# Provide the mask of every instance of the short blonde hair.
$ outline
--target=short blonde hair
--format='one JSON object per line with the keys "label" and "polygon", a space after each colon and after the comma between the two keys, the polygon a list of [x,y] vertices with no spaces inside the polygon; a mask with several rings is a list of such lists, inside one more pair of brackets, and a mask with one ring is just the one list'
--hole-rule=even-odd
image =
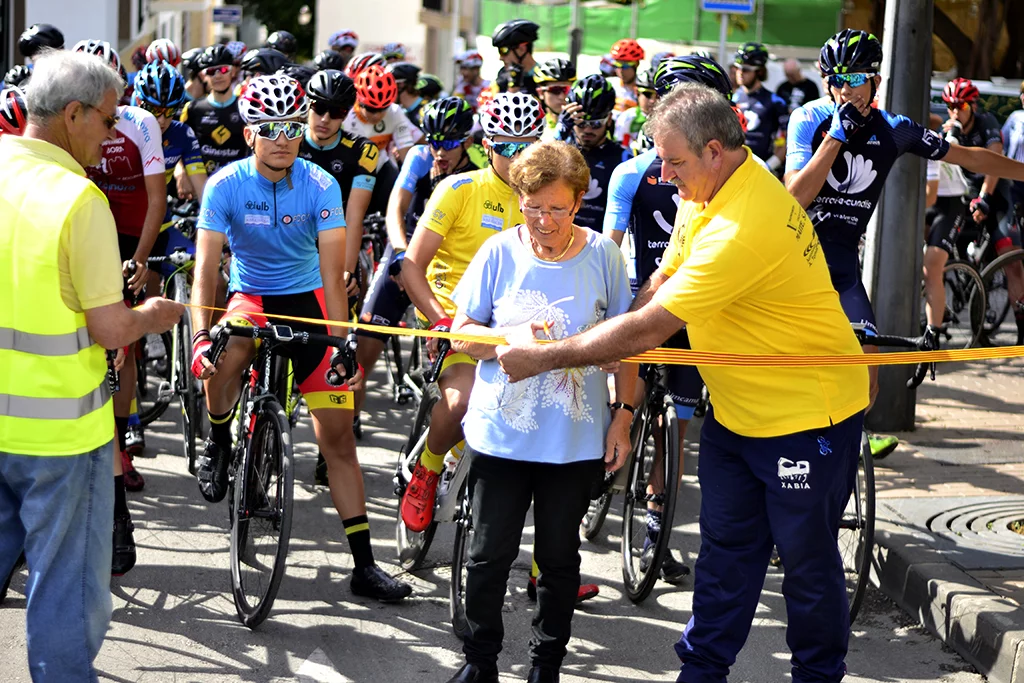
{"label": "short blonde hair", "polygon": [[581,153],[575,146],[559,141],[545,141],[530,145],[512,162],[509,173],[509,183],[520,196],[532,194],[560,180],[567,184],[575,197],[586,191],[590,184],[590,174],[589,169]]}

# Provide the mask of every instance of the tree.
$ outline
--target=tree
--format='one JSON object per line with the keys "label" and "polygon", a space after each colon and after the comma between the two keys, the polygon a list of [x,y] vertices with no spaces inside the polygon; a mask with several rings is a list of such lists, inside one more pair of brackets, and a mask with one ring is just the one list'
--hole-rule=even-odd
{"label": "tree", "polygon": [[300,11],[303,5],[293,0],[241,0],[243,7],[247,10],[261,23],[265,25],[268,31],[285,30],[291,32],[297,39],[298,47],[296,60],[301,61],[312,57],[315,37],[316,15],[316,3],[311,1],[308,5],[311,19],[304,25],[299,23]]}

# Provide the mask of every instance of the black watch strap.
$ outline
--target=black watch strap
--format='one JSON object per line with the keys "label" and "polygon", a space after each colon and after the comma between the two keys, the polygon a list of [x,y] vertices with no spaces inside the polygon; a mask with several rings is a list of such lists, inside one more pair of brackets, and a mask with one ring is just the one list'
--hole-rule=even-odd
{"label": "black watch strap", "polygon": [[631,414],[635,414],[635,407],[629,404],[622,402],[609,403],[609,407],[613,410],[619,409],[623,409],[628,410]]}

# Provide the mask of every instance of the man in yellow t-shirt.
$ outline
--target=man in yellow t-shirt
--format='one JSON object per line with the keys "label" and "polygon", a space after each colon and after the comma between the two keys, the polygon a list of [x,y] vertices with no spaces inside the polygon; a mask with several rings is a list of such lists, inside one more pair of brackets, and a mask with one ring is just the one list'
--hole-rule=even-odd
{"label": "man in yellow t-shirt", "polygon": [[[839,522],[850,493],[857,464],[864,412],[868,404],[868,374],[865,366],[802,368],[737,368],[698,366],[710,392],[712,405],[701,431],[699,480],[701,488],[701,551],[696,563],[692,617],[675,649],[683,664],[678,682],[725,680],[749,631],[772,548],[775,544],[786,569],[785,595],[795,683],[842,678],[849,631],[845,578],[836,543]],[[570,339],[541,346],[527,338],[497,350],[503,368],[514,381],[552,369],[612,362],[656,347],[686,324],[693,350],[750,354],[853,355],[862,353],[831,282],[817,237],[805,212],[774,177],[754,162],[734,113],[721,95],[699,85],[683,84],[666,97],[648,123],[663,163],[662,180],[673,182],[684,202],[678,213],[674,233],[659,268],[638,293],[631,311]]]}
{"label": "man in yellow t-shirt", "polygon": [[[439,183],[425,206],[405,256],[401,274],[402,283],[420,318],[433,330],[449,331],[456,308],[450,295],[478,250],[489,237],[525,222],[516,195],[506,181],[513,158],[540,137],[544,126],[544,114],[538,101],[526,93],[500,93],[480,112],[489,164],[483,169],[449,176]],[[442,396],[433,409],[427,441],[401,503],[401,517],[410,531],[422,532],[432,521],[438,479],[445,454],[462,440],[461,422],[466,412],[475,374],[475,361],[465,354],[452,353],[444,362],[439,383]],[[437,353],[436,340],[430,339],[427,346],[431,356]]]}

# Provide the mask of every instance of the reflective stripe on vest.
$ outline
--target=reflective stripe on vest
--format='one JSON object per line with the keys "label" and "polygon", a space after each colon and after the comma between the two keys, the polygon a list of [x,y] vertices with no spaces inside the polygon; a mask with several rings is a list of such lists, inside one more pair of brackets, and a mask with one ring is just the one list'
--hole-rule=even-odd
{"label": "reflective stripe on vest", "polygon": [[94,390],[81,398],[37,398],[0,394],[0,415],[17,418],[46,419],[76,419],[81,418],[102,407],[111,397],[110,390],[105,380]]}
{"label": "reflective stripe on vest", "polygon": [[79,328],[76,332],[60,335],[52,335],[34,334],[13,329],[0,327],[0,350],[10,350],[46,356],[58,356],[71,355],[88,348],[94,343],[85,327]]}

